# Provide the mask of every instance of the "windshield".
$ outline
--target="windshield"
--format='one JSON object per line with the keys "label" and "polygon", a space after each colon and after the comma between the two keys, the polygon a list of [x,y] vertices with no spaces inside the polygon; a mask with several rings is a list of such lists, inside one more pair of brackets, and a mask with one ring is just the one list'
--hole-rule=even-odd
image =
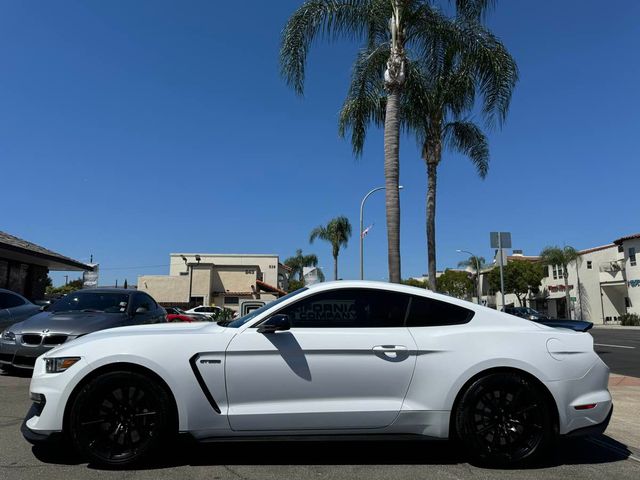
{"label": "windshield", "polygon": [[275,300],[251,312],[246,315],[232,321],[222,321],[217,324],[227,327],[234,328],[238,328],[267,310],[287,300],[292,297],[297,295],[303,292],[309,288],[305,287],[297,290]]}
{"label": "windshield", "polygon": [[58,300],[49,307],[48,311],[53,312],[80,311],[91,312],[122,313],[126,312],[129,299],[129,294],[123,293],[110,293],[88,292],[74,292]]}

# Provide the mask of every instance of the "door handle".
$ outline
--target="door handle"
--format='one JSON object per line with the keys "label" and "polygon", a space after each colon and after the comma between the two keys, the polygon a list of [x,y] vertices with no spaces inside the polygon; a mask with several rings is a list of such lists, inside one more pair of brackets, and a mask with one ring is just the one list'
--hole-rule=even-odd
{"label": "door handle", "polygon": [[406,346],[398,345],[380,345],[372,347],[373,353],[380,353],[390,358],[397,358],[399,353],[400,354],[408,352],[408,348]]}
{"label": "door handle", "polygon": [[379,345],[373,347],[373,350],[379,352],[397,352],[406,351],[408,350],[406,346],[396,345]]}

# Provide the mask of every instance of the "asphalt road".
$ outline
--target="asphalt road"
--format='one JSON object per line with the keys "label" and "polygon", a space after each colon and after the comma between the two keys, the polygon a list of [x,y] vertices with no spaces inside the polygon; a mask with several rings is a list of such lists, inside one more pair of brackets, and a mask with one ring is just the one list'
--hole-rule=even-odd
{"label": "asphalt road", "polygon": [[589,331],[594,338],[596,351],[613,372],[618,374],[632,376],[640,378],[640,328],[636,329],[616,329],[594,328]]}
{"label": "asphalt road", "polygon": [[170,447],[170,452],[135,470],[123,471],[103,471],[86,464],[63,448],[33,448],[20,436],[19,427],[29,406],[28,395],[29,378],[0,375],[0,478],[5,480],[80,479],[153,479],[255,479],[266,480],[283,478],[302,479],[418,479],[435,478],[458,479],[523,479],[542,480],[562,478],[566,480],[579,479],[640,479],[640,456],[606,435],[590,439],[565,440],[560,443],[553,457],[543,463],[516,470],[500,470],[486,469],[471,465],[447,442],[342,442],[248,443],[212,444],[199,446],[186,442],[178,442]]}

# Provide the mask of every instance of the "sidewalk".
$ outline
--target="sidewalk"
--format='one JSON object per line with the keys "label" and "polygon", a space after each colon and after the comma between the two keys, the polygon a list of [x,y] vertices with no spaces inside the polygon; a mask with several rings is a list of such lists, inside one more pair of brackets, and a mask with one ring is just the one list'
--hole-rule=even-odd
{"label": "sidewalk", "polygon": [[614,325],[594,324],[593,329],[600,329],[621,330],[635,330],[640,331],[640,326],[630,326]]}
{"label": "sidewalk", "polygon": [[613,397],[614,411],[609,427],[607,429],[606,434],[618,441],[625,444],[636,452],[640,451],[640,378],[611,374],[609,382],[609,389]]}

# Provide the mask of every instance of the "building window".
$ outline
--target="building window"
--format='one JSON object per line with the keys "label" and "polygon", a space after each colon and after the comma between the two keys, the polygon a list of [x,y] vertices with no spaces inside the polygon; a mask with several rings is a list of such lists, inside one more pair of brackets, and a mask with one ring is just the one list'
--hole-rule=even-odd
{"label": "building window", "polygon": [[634,247],[630,247],[628,251],[629,254],[630,266],[636,266],[637,263],[636,258],[636,250]]}
{"label": "building window", "polygon": [[592,261],[587,261],[587,269],[592,269]]}
{"label": "building window", "polygon": [[624,248],[622,244],[621,244],[619,245],[618,246],[618,253],[622,253],[624,252]]}
{"label": "building window", "polygon": [[225,305],[238,305],[239,303],[239,297],[234,297],[228,296],[230,297],[225,297],[224,300]]}
{"label": "building window", "polygon": [[553,265],[552,267],[553,279],[560,279],[564,278],[563,271],[563,267],[559,265]]}

